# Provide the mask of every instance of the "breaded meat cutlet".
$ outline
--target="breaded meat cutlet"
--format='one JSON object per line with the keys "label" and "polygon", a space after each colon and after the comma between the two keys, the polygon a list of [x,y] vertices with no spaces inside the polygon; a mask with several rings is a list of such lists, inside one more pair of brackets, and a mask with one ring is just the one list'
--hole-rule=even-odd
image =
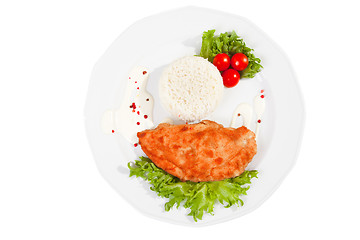
{"label": "breaded meat cutlet", "polygon": [[182,181],[202,182],[207,181],[217,181],[238,176],[242,173],[253,158],[257,151],[257,146],[254,133],[245,127],[233,128],[224,128],[222,125],[212,121],[206,120],[196,124],[173,125],[166,123],[159,124],[157,128],[152,130],[146,130],[137,133],[141,147],[144,152],[153,162],[156,166],[177,177]]}

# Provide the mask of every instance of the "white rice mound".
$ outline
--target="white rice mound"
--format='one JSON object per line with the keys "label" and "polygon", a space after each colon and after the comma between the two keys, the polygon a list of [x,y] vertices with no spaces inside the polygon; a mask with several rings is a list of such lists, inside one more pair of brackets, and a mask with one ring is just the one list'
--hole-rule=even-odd
{"label": "white rice mound", "polygon": [[221,74],[215,66],[207,60],[201,57],[192,56],[188,56],[175,61],[164,70],[160,79],[159,90],[161,102],[169,112],[177,118],[189,122],[199,121],[199,120],[203,119],[213,112],[220,102],[222,98],[224,89]]}

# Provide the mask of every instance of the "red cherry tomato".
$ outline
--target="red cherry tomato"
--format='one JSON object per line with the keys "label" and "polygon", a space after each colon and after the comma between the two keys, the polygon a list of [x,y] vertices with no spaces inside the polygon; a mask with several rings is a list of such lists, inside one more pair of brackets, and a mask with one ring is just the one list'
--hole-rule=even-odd
{"label": "red cherry tomato", "polygon": [[248,59],[246,55],[242,53],[236,53],[231,59],[231,66],[235,69],[239,71],[241,71],[245,69],[248,65]]}
{"label": "red cherry tomato", "polygon": [[219,53],[221,54],[217,54],[213,60],[213,64],[216,66],[219,71],[223,71],[229,68],[230,64],[230,57],[225,53]]}
{"label": "red cherry tomato", "polygon": [[233,69],[228,69],[222,73],[223,81],[224,86],[229,88],[233,87],[237,85],[240,79],[240,75],[239,72]]}

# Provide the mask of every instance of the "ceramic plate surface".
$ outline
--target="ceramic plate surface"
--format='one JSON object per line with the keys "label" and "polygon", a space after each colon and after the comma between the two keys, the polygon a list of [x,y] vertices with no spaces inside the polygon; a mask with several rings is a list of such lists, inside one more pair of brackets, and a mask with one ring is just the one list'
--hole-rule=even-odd
{"label": "ceramic plate surface", "polygon": [[[262,30],[248,20],[238,16],[218,11],[194,7],[188,7],[162,13],[142,19],[131,26],[117,38],[96,64],[91,77],[85,108],[85,121],[88,139],[98,168],[102,175],[117,192],[127,200],[129,204],[148,216],[164,221],[183,225],[202,226],[221,222],[242,216],[257,208],[275,191],[294,165],[301,142],[304,120],[304,109],[301,94],[292,68],[285,54]],[[189,210],[181,208],[165,212],[164,207],[165,199],[160,198],[149,189],[150,185],[140,178],[130,178],[127,163],[136,159],[143,154],[139,147],[135,148],[119,134],[104,134],[100,126],[102,115],[106,110],[119,108],[124,95],[128,72],[135,66],[145,66],[149,71],[149,76],[147,89],[154,98],[154,123],[157,124],[170,115],[160,103],[158,88],[158,83],[162,70],[173,61],[184,56],[199,54],[203,32],[215,28],[217,33],[235,30],[237,34],[243,38],[247,45],[255,50],[255,55],[262,60],[263,69],[255,78],[241,80],[236,87],[224,90],[224,97],[221,104],[208,119],[213,120],[226,126],[230,124],[233,112],[238,104],[244,102],[252,104],[253,98],[264,88],[266,93],[266,110],[263,117],[258,143],[258,153],[250,164],[247,169],[255,169],[259,171],[258,179],[254,179],[248,194],[242,197],[245,206],[239,207],[223,208],[220,204],[215,207],[214,215],[205,214],[202,220],[196,223],[188,216]]]}

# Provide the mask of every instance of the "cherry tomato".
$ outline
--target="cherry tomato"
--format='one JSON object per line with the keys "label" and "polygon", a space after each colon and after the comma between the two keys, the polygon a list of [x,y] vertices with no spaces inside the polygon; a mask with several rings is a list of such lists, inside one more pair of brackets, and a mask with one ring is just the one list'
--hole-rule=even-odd
{"label": "cherry tomato", "polygon": [[233,69],[228,69],[222,73],[223,81],[224,86],[229,88],[233,87],[237,85],[240,79],[240,75],[238,71]]}
{"label": "cherry tomato", "polygon": [[219,53],[221,54],[217,54],[213,60],[213,64],[216,66],[219,71],[223,71],[229,68],[230,64],[230,57],[225,53]]}
{"label": "cherry tomato", "polygon": [[236,53],[231,59],[231,66],[235,69],[239,71],[241,71],[245,69],[248,65],[248,59],[246,55],[242,53]]}

